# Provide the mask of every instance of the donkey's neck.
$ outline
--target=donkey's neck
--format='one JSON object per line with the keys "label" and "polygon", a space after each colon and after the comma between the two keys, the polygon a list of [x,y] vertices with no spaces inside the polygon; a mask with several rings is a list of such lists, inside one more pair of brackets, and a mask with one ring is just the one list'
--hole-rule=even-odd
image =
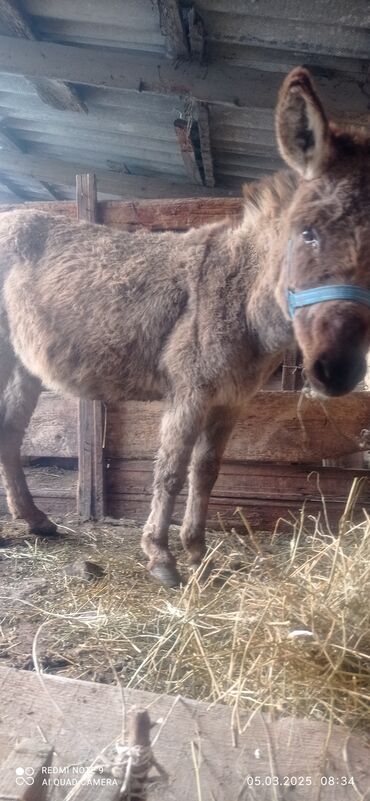
{"label": "donkey's neck", "polygon": [[291,323],[284,314],[277,300],[275,292],[281,272],[286,266],[286,257],[287,235],[284,230],[287,210],[291,204],[298,185],[298,178],[291,171],[283,171],[257,183],[246,187],[246,203],[244,219],[240,229],[241,237],[246,236],[254,249],[256,264],[255,274],[246,305],[247,324],[257,337],[263,350],[271,354],[280,352],[293,341],[293,331]]}

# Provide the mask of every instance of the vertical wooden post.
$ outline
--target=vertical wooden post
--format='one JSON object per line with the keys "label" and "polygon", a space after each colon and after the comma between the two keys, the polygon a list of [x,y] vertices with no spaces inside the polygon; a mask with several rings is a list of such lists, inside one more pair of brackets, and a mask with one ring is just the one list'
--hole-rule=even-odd
{"label": "vertical wooden post", "polygon": [[296,345],[293,345],[285,351],[282,372],[282,391],[293,391],[298,389],[300,376],[300,372],[298,368],[298,350]]}
{"label": "vertical wooden post", "polygon": [[[78,492],[78,513],[83,520],[92,518],[97,519],[102,518],[105,513],[104,474],[103,441],[104,424],[103,426],[104,410],[102,404],[96,401],[79,400],[78,429],[78,455],[79,469]],[[76,198],[78,219],[90,222],[97,222],[97,202],[96,179],[94,174],[76,175]]]}

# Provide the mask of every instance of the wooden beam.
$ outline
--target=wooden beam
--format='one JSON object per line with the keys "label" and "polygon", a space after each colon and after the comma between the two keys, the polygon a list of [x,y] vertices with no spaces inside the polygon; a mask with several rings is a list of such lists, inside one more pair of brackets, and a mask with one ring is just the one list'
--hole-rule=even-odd
{"label": "wooden beam", "polygon": [[173,59],[180,58],[188,59],[189,55],[189,45],[180,9],[178,0],[157,0],[160,22],[161,31],[165,37],[166,45],[166,50],[167,56]]}
{"label": "wooden beam", "polygon": [[185,59],[190,59],[203,63],[205,52],[206,37],[203,22],[199,14],[194,6],[188,7],[180,6],[179,0],[157,0],[160,18],[160,24],[161,30],[166,39],[166,50],[169,57],[176,59],[180,58]]}
{"label": "wooden beam", "polygon": [[[209,196],[229,196],[236,193],[232,190],[226,190],[222,188],[213,189],[194,184],[134,175],[123,175],[122,173],[98,168],[95,170],[99,183],[100,191],[129,199],[142,198]],[[28,154],[7,154],[0,152],[0,169],[5,171],[14,177],[18,175],[31,177],[40,180],[64,186],[75,186],[75,174],[79,174],[86,164],[65,162],[58,159],[45,158]]]}
{"label": "wooden beam", "polygon": [[198,124],[200,147],[204,177],[204,182],[207,187],[213,188],[215,185],[214,168],[211,147],[209,117],[208,107],[201,102],[198,106]]}
{"label": "wooden beam", "polygon": [[25,152],[25,148],[14,134],[2,123],[0,123],[0,142],[1,148],[10,152],[10,153],[17,154]]}
{"label": "wooden beam", "polygon": [[39,180],[39,182],[40,186],[44,189],[51,198],[55,200],[62,200],[62,199],[59,192],[55,191],[53,187],[47,182],[42,180]]}
{"label": "wooden beam", "polygon": [[198,127],[196,122],[189,123],[184,119],[177,119],[174,123],[174,127],[187,175],[193,183],[202,186],[203,182],[202,176],[199,167],[195,144],[192,134],[192,130]]}
{"label": "wooden beam", "polygon": [[0,176],[0,212],[3,207],[13,204],[17,206],[22,199],[17,195],[11,190],[10,190],[6,184],[2,182]]}
{"label": "wooden beam", "polygon": [[[126,709],[149,709],[153,720],[163,721],[159,736],[153,742],[154,757],[169,775],[168,784],[153,781],[148,788],[148,799],[174,799],[186,801],[190,799],[259,800],[290,798],[305,801],[359,801],[368,797],[370,749],[362,733],[355,735],[344,726],[330,725],[327,720],[272,714],[255,709],[251,716],[251,706],[240,704],[236,725],[232,708],[224,705],[147,692],[123,687]],[[35,672],[2,668],[0,672],[0,738],[6,755],[10,740],[21,730],[31,737],[40,728],[45,737],[55,745],[54,765],[61,769],[56,775],[74,777],[73,766],[87,766],[100,757],[103,766],[114,751],[114,744],[122,734],[122,700],[116,685],[43,674],[41,683]],[[272,773],[283,785],[283,777],[290,776],[287,788],[270,787]],[[59,798],[67,795],[67,789],[55,787]],[[99,799],[96,787],[92,787],[90,799]],[[250,776],[257,791],[249,790],[247,781]],[[109,641],[106,648],[118,659]],[[343,776],[353,780],[343,787]],[[361,685],[359,692],[360,699],[366,694]],[[151,596],[155,605],[155,588]],[[304,654],[306,663],[311,656]]]}
{"label": "wooden beam", "polygon": [[[90,519],[101,519],[104,515],[105,500],[104,493],[104,476],[103,443],[104,431],[103,420],[104,410],[101,402],[80,399],[79,404],[78,427],[79,438],[78,443],[79,475],[78,486],[78,513],[83,520]],[[76,191],[77,213],[78,219],[90,222],[97,222],[97,202],[96,179],[94,174],[76,175]]]}
{"label": "wooden beam", "polygon": [[10,179],[1,172],[0,173],[0,178],[1,184],[7,187],[13,194],[17,198],[21,201],[26,200],[29,196],[21,189]]}
{"label": "wooden beam", "polygon": [[34,188],[34,190],[23,187],[19,185],[19,176],[16,183],[7,175],[0,171],[0,177],[1,183],[9,189],[13,194],[17,198],[21,201],[28,201],[34,197],[36,192],[39,188],[41,192],[47,192],[49,196],[55,199],[56,195],[48,188],[47,184],[40,181],[33,180],[33,184],[37,184]]}
{"label": "wooden beam", "polygon": [[[245,516],[256,531],[274,531],[278,518],[288,519],[299,519],[304,503],[306,519],[322,513],[322,499],[317,484],[317,473],[312,472],[312,465],[264,463],[241,460],[237,462],[223,462],[217,482],[211,495],[207,518],[207,528],[220,530],[220,518],[226,530],[236,527],[243,529],[239,516],[235,513],[238,506],[243,509]],[[145,522],[150,512],[151,496],[153,480],[153,460],[110,459],[110,468],[107,474],[107,516],[134,520],[139,525]],[[343,513],[354,478],[369,478],[369,471],[342,470],[323,468],[316,464],[329,521],[334,531]],[[186,492],[182,491],[176,501],[172,521],[181,525],[186,505]],[[357,509],[368,508],[370,500],[369,481],[365,483]],[[260,799],[256,796],[243,796],[243,801],[272,801],[272,795],[264,796]],[[226,796],[231,801],[232,797]]]}
{"label": "wooden beam", "polygon": [[301,371],[298,366],[299,353],[296,345],[293,345],[285,351],[282,372],[282,383],[281,387],[283,391],[292,391],[297,390],[301,379]]}
{"label": "wooden beam", "polygon": [[241,197],[228,198],[220,198],[160,200],[139,200],[134,203],[115,201],[107,201],[99,204],[99,220],[105,224],[133,230],[143,227],[154,231],[159,230],[185,230],[191,227],[198,227],[204,224],[223,221],[227,218],[238,221],[242,218],[244,202]]}
{"label": "wooden beam", "polygon": [[[38,94],[41,100],[59,110],[80,111],[86,112],[87,108],[85,104],[81,102],[75,89],[60,81],[52,81],[43,77],[41,77],[36,80],[31,82]],[[8,31],[10,36],[22,39],[36,41],[38,38],[31,22],[25,12],[21,11],[16,0],[0,0],[0,21],[2,29]]]}
{"label": "wooden beam", "polygon": [[[26,146],[21,142],[13,131],[10,131],[4,123],[0,123],[0,146],[11,153],[18,155],[26,152]],[[32,194],[28,191],[15,187],[13,181],[2,174],[2,181],[18,198],[28,200]],[[59,199],[58,195],[55,193],[47,183],[40,180],[37,182],[42,190],[46,191],[49,196],[54,199]]]}
{"label": "wooden beam", "polygon": [[[90,47],[81,47],[11,38],[2,36],[0,40],[0,72],[26,76],[33,79],[46,77],[84,85],[181,96],[189,94],[197,100],[241,108],[272,109],[276,106],[277,93],[282,81],[281,73],[215,63],[207,65],[207,69],[193,62],[174,63],[160,55],[128,52],[103,51]],[[330,113],[340,122],[366,123],[368,119],[367,98],[355,77],[343,73],[330,82],[325,78],[317,76],[316,80],[322,99]]]}
{"label": "wooden beam", "polygon": [[[231,218],[237,221],[241,219],[243,211],[243,199],[239,197],[227,198],[202,198],[155,200],[138,200],[134,203],[125,201],[104,201],[98,203],[98,218],[100,223],[129,230],[144,228],[152,230],[181,230]],[[33,202],[27,203],[27,209],[41,209],[72,218],[76,218],[76,203],[69,201],[59,202]],[[10,203],[0,206],[0,213],[21,208],[19,204]]]}
{"label": "wooden beam", "polygon": [[206,53],[206,35],[203,22],[195,6],[193,6],[187,10],[187,20],[189,45],[192,59],[202,63],[204,62]]}

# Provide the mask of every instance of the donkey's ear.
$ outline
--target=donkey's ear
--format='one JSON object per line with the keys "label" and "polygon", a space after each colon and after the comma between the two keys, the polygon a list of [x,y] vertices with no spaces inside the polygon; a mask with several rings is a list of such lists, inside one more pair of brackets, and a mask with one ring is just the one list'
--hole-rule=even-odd
{"label": "donkey's ear", "polygon": [[281,88],[279,95],[276,113],[276,125],[277,137],[280,153],[287,164],[296,170],[306,179],[311,179],[321,174],[324,170],[330,158],[331,140],[329,125],[321,103],[315,91],[308,71],[302,68],[296,68],[288,75]]}

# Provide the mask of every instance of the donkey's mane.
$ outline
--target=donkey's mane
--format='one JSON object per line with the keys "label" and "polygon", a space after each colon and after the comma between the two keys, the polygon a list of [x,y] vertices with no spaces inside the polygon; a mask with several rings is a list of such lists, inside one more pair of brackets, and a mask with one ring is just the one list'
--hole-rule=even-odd
{"label": "donkey's mane", "polygon": [[[271,222],[283,214],[298,186],[300,178],[296,172],[290,169],[284,169],[272,175],[255,182],[243,185],[243,193],[245,201],[244,214],[244,224],[254,226],[257,217],[265,222]],[[350,128],[345,130],[337,128],[334,124],[330,123],[330,129],[336,152],[337,158],[356,156],[360,158],[366,158],[370,156],[370,137],[364,130]]]}
{"label": "donkey's mane", "polygon": [[338,154],[350,156],[351,155],[370,156],[370,136],[364,128],[349,127],[348,129],[338,129],[335,124],[330,123],[330,130],[333,137],[335,146]]}
{"label": "donkey's mane", "polygon": [[244,224],[249,225],[254,225],[256,221],[256,216],[264,218],[265,222],[270,221],[279,216],[290,202],[300,180],[298,175],[292,170],[286,169],[280,171],[257,182],[244,185],[243,190],[245,201]]}

